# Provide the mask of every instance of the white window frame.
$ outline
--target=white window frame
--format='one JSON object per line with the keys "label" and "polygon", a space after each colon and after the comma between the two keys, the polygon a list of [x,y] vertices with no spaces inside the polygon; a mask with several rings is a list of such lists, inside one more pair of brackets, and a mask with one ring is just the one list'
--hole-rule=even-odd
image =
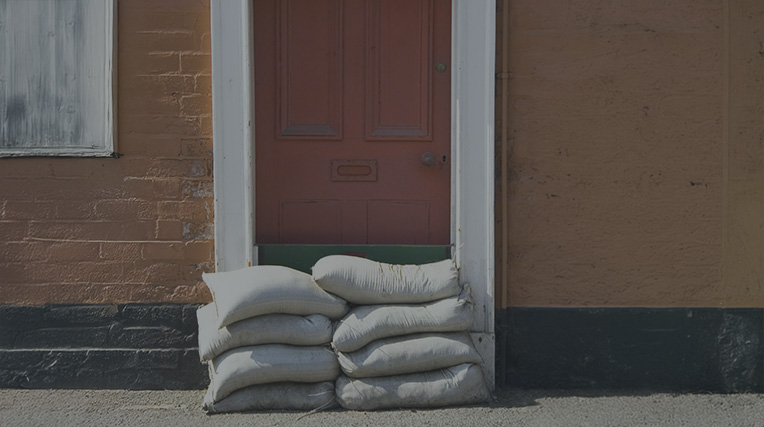
{"label": "white window frame", "polygon": [[[98,61],[97,67],[101,69],[104,78],[101,83],[103,88],[101,99],[93,99],[92,103],[95,107],[104,112],[106,123],[98,123],[97,126],[102,127],[98,139],[99,145],[94,145],[90,147],[76,146],[68,146],[64,144],[74,145],[72,141],[61,141],[61,145],[57,146],[31,147],[20,146],[0,148],[0,157],[32,157],[39,156],[74,157],[116,157],[116,103],[117,95],[116,75],[117,17],[117,0],[101,0],[104,4],[103,22],[107,23],[103,37],[105,41],[102,51],[93,52],[87,51],[82,53]],[[4,118],[0,117],[0,125],[4,124]],[[88,126],[88,122],[84,121],[83,126]],[[54,2],[59,0],[46,0]]]}
{"label": "white window frame", "polygon": [[[495,0],[452,0],[452,76],[451,122],[452,126],[451,239],[453,257],[460,269],[460,281],[471,286],[474,302],[473,339],[486,363],[486,376],[492,388],[494,380],[494,91],[495,35]],[[252,0],[211,0],[213,115],[214,200],[215,218],[215,271],[229,271],[257,263],[255,235],[254,206],[254,82]]]}

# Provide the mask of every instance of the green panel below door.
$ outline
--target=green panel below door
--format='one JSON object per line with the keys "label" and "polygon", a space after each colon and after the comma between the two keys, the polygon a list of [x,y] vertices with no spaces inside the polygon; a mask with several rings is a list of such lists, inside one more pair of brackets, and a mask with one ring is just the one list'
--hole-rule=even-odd
{"label": "green panel below door", "polygon": [[387,245],[258,245],[259,265],[281,265],[293,268],[307,273],[311,273],[311,268],[317,260],[327,255],[342,254],[359,256],[377,261],[396,264],[424,264],[450,258],[450,246],[409,246]]}

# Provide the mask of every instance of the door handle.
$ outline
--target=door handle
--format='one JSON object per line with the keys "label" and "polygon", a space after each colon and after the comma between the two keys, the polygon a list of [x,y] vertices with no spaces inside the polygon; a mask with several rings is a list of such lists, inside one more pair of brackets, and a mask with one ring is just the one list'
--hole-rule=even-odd
{"label": "door handle", "polygon": [[429,167],[434,166],[437,162],[435,156],[430,152],[426,152],[422,154],[421,161],[424,166]]}

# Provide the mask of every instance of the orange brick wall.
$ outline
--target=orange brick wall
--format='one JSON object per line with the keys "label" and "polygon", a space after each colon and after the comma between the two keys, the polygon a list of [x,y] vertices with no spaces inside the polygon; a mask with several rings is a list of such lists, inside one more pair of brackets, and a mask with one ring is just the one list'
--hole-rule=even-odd
{"label": "orange brick wall", "polygon": [[213,268],[212,132],[210,19],[208,1],[166,0],[131,0],[118,2],[118,152],[124,155],[120,159],[72,158],[0,158],[0,303],[34,305],[51,303],[199,302],[210,298],[199,276]]}

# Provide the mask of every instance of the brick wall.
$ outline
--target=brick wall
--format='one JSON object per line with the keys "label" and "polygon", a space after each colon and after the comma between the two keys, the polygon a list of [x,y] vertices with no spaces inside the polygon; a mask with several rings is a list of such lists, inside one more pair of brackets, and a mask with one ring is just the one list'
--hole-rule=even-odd
{"label": "brick wall", "polygon": [[207,367],[200,363],[197,348],[197,325],[195,313],[198,304],[178,304],[153,303],[149,304],[136,304],[24,306],[0,305],[0,371],[0,388],[117,388],[140,389],[203,389],[208,383]]}
{"label": "brick wall", "polygon": [[28,158],[0,159],[0,303],[30,305],[56,303],[199,302],[210,298],[200,279],[201,273],[213,269],[212,135],[210,18],[208,1],[164,0],[132,0],[118,2],[118,152],[124,155],[120,159],[70,158]]}

